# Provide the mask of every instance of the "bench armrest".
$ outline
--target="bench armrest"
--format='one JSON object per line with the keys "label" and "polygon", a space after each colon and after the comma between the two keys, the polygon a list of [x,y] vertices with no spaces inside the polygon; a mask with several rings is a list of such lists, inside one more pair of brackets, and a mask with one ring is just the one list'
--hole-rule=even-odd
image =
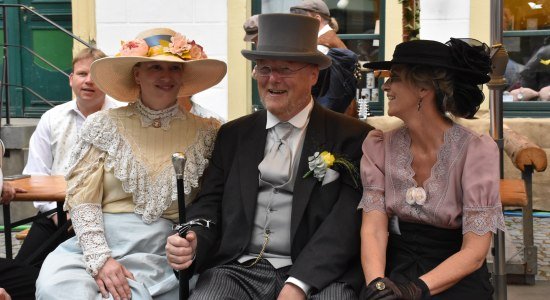
{"label": "bench armrest", "polygon": [[504,135],[504,151],[511,159],[515,167],[524,172],[526,165],[532,165],[536,171],[541,172],[545,170],[547,166],[547,159],[545,151],[526,137],[518,133],[505,125],[503,129]]}

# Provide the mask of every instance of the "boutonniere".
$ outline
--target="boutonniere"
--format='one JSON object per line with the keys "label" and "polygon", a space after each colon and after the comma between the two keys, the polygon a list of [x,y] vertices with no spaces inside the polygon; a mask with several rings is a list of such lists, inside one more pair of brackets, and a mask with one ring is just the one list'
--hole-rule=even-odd
{"label": "boutonniere", "polygon": [[304,174],[303,178],[306,178],[311,175],[321,182],[325,176],[327,169],[334,167],[339,167],[345,169],[350,175],[353,181],[356,188],[358,187],[358,171],[356,166],[350,161],[342,157],[333,154],[327,151],[321,152],[315,152],[313,156],[308,156],[308,161],[309,171]]}

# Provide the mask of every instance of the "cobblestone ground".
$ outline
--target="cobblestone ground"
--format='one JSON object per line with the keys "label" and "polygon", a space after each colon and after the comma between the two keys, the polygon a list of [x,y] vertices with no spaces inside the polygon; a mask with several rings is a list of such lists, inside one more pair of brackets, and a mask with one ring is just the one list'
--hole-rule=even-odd
{"label": "cobblestone ground", "polygon": [[[534,235],[535,245],[537,246],[538,254],[538,273],[535,280],[550,280],[550,218],[534,218]],[[506,216],[505,221],[507,229],[511,236],[513,244],[515,245],[518,250],[522,249],[522,221],[521,217],[514,217]],[[0,232],[0,257],[6,257],[5,250],[5,245],[4,234]],[[22,242],[15,239],[15,232],[12,236],[13,254],[15,256],[20,247]],[[522,251],[519,251],[517,258],[523,258]]]}
{"label": "cobblestone ground", "polygon": [[[550,218],[534,218],[533,231],[534,229],[534,242],[537,249],[537,254],[538,270],[536,280],[550,280]],[[512,217],[506,216],[505,221],[507,229],[511,236],[513,243],[520,251],[523,245],[522,240],[522,217]],[[518,255],[520,259],[523,259],[523,252],[519,251]]]}
{"label": "cobblestone ground", "polygon": [[[16,239],[15,236],[16,233],[12,233],[12,251],[14,258],[21,246],[22,242]],[[4,232],[0,233],[0,255],[1,259],[6,257],[5,238]]]}

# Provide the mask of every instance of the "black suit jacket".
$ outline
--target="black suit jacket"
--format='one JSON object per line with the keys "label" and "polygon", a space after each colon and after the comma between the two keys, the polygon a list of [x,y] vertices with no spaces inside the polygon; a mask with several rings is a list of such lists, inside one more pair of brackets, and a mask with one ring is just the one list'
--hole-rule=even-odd
{"label": "black suit jacket", "polygon": [[[293,263],[288,274],[301,280],[319,291],[334,281],[344,281],[358,289],[363,281],[359,256],[360,250],[360,231],[361,215],[357,208],[361,195],[360,187],[356,189],[348,172],[340,171],[340,178],[323,186],[315,177],[301,178],[308,170],[307,157],[318,151],[326,150],[347,157],[358,164],[361,156],[361,144],[371,127],[361,121],[330,111],[314,103],[304,142],[294,189],[291,221],[291,256]],[[260,111],[225,124],[220,128],[210,164],[206,171],[201,191],[196,201],[187,208],[187,219],[206,218],[215,222],[216,226],[211,229],[197,228],[193,229],[199,236],[194,270],[199,273],[208,268],[233,261],[242,255],[250,242],[257,201],[259,171],[258,167],[264,156],[266,137],[266,111]]]}

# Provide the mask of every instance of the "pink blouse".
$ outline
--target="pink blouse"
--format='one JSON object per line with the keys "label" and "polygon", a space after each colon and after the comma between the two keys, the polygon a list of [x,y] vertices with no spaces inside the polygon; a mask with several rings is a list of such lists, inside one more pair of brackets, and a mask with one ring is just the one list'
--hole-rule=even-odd
{"label": "pink blouse", "polygon": [[413,157],[410,148],[411,139],[405,126],[386,133],[379,130],[373,130],[369,133],[362,146],[361,175],[363,186],[363,196],[358,208],[367,212],[374,210],[386,212],[390,218],[395,215],[402,221],[427,224],[442,228],[454,229],[462,227],[463,234],[470,232],[482,235],[490,231],[496,233],[497,229],[505,230],[499,190],[499,153],[495,142],[488,135],[480,135],[458,124],[454,124],[444,135],[444,142],[439,151],[436,162],[432,168],[430,177],[424,182],[423,187],[427,195],[425,203],[421,205],[415,203],[409,204],[405,201],[407,190],[412,187],[417,187],[412,166]]}

